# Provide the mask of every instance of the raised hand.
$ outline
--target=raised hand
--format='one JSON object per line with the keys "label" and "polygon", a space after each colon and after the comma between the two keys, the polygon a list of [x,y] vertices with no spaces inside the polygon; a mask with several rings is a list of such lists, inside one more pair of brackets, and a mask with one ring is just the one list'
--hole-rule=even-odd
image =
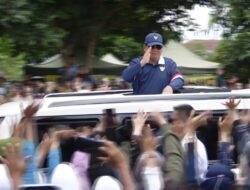
{"label": "raised hand", "polygon": [[109,164],[113,167],[117,169],[119,173],[120,181],[122,182],[124,190],[134,190],[136,189],[131,175],[130,174],[128,158],[126,156],[113,142],[109,141],[104,141],[104,146],[100,147],[99,149],[108,156],[104,157],[99,157],[99,159]]}
{"label": "raised hand", "polygon": [[62,140],[67,139],[73,137],[77,135],[77,132],[75,130],[71,129],[65,129],[67,130],[63,130],[55,131],[53,135],[55,135],[55,136],[58,140]]}
{"label": "raised hand", "polygon": [[223,119],[221,116],[218,121],[218,125],[220,129],[220,131],[226,132],[230,133],[233,125],[233,119],[229,116],[228,115]]}
{"label": "raised hand", "polygon": [[218,121],[218,125],[220,129],[220,140],[223,141],[228,141],[228,138],[231,132],[231,130],[233,126],[233,121],[234,121],[233,117],[232,117],[229,115],[227,115],[223,120],[221,116]]}
{"label": "raised hand", "polygon": [[21,147],[19,143],[14,144],[12,143],[13,144],[8,144],[4,149],[5,154],[5,158],[0,157],[1,162],[7,165],[11,176],[13,181],[14,189],[22,183],[22,177],[24,173],[27,166],[27,163],[30,157],[28,156],[24,158],[22,158],[20,157],[21,153]]}
{"label": "raised hand", "polygon": [[52,141],[51,146],[50,148],[52,149],[56,148],[60,145],[60,141],[63,140],[73,137],[75,137],[77,134],[75,130],[71,129],[69,129],[65,130],[56,131],[52,134],[51,141]]}
{"label": "raised hand", "polygon": [[108,156],[104,157],[99,157],[100,160],[104,161],[104,162],[109,164],[113,167],[117,169],[119,169],[123,168],[125,165],[127,168],[128,164],[128,160],[124,153],[119,149],[117,145],[110,141],[103,141],[104,146],[100,147],[99,150],[100,150]]}
{"label": "raised hand", "polygon": [[23,115],[28,119],[32,119],[32,117],[36,114],[40,107],[40,104],[32,103],[32,104],[28,106],[24,109],[22,109]]}
{"label": "raised hand", "polygon": [[142,111],[143,110],[139,110],[136,116],[133,116],[132,120],[133,128],[133,134],[136,135],[141,135],[142,129],[145,124],[146,121],[148,117],[148,114],[147,113]]}
{"label": "raised hand", "polygon": [[199,126],[204,125],[207,123],[207,120],[210,116],[211,118],[211,112],[209,111],[202,112],[202,113],[196,116],[193,115],[195,115],[195,111],[193,109],[188,119],[187,124],[189,129],[193,132],[199,127]]}
{"label": "raised hand", "polygon": [[143,66],[148,63],[149,63],[151,54],[151,49],[153,48],[149,47],[148,48],[147,50],[146,50],[140,63],[141,65],[142,66]]}
{"label": "raised hand", "polygon": [[240,104],[241,100],[238,100],[237,103],[234,97],[230,97],[229,100],[224,103],[221,103],[227,107],[227,109],[231,110],[235,110],[239,104]]}
{"label": "raised hand", "polygon": [[160,126],[164,125],[166,122],[167,124],[167,122],[163,114],[159,112],[152,112],[148,114],[150,115],[149,116],[150,120],[151,120],[155,122]]}
{"label": "raised hand", "polygon": [[228,110],[228,114],[231,119],[232,117],[234,121],[240,119],[238,111],[236,109],[239,104],[240,104],[241,100],[238,100],[237,103],[234,97],[231,97],[228,99],[229,100],[222,104],[226,106]]}

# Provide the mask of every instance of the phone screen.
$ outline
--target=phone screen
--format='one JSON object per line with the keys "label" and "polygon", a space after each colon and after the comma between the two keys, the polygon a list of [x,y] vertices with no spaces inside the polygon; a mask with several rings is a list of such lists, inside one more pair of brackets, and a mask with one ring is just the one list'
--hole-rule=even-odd
{"label": "phone screen", "polygon": [[102,146],[103,146],[103,142],[101,141],[96,140],[83,137],[79,137],[75,139],[77,140],[75,142],[76,146],[76,149],[80,151],[86,152],[91,154],[92,153],[99,151],[98,148]]}

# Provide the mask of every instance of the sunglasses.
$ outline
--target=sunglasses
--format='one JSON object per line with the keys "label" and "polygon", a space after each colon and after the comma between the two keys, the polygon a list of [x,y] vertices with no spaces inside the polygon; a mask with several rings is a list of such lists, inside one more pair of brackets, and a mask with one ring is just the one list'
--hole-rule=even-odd
{"label": "sunglasses", "polygon": [[160,45],[154,45],[150,47],[153,49],[157,49],[158,50],[162,49],[162,46]]}

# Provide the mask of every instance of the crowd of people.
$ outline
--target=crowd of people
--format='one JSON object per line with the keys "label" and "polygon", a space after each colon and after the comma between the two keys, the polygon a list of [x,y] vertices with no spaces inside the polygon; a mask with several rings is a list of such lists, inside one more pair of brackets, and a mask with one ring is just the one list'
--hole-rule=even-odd
{"label": "crowd of people", "polygon": [[78,74],[71,80],[65,80],[54,82],[56,81],[46,81],[46,78],[39,76],[32,77],[26,80],[17,82],[7,82],[4,77],[0,77],[0,104],[5,102],[14,101],[23,101],[27,100],[29,101],[38,98],[42,98],[46,95],[51,93],[70,92],[83,92],[98,91],[121,90],[130,89],[130,85],[120,78],[111,79],[107,78],[101,78],[97,79],[91,75],[88,76],[91,77],[91,81]]}
{"label": "crowd of people", "polygon": [[[250,189],[250,179],[250,110],[240,112],[236,109],[240,102],[231,98],[223,104],[227,107],[227,113],[223,118],[219,118],[217,124],[219,132],[218,141],[218,153],[216,162],[209,164],[206,147],[196,134],[197,128],[206,125],[212,114],[207,111],[197,115],[191,105],[185,104],[175,106],[169,119],[161,112],[147,113],[140,109],[131,119],[132,129],[120,132],[118,119],[111,113],[104,115],[102,120],[95,127],[85,126],[79,126],[72,128],[50,127],[43,135],[42,140],[40,140],[34,116],[39,109],[39,105],[32,104],[23,109],[22,118],[13,128],[13,134],[8,138],[0,140],[0,190],[31,189],[94,190],[106,189],[111,190],[171,190],[194,189],[215,190],[243,188]],[[118,78],[112,81],[107,78],[97,79],[90,73],[88,69],[75,64],[74,56],[69,56],[64,67],[57,71],[63,75],[58,82],[46,82],[43,77],[34,77],[21,82],[6,84],[5,77],[0,77],[0,104],[13,101],[31,101],[37,98],[41,98],[50,93],[59,92],[80,92],[118,90],[131,88],[127,82],[131,82],[134,94],[172,94],[183,86],[184,80],[174,61],[161,56],[163,44],[163,37],[157,33],[150,33],[145,37],[144,48],[144,55],[133,60],[122,74],[123,79]],[[61,145],[65,142],[69,143],[72,154],[70,154],[70,162],[63,162],[63,154],[66,150]],[[237,168],[233,164],[233,159],[231,154],[233,149],[238,153]],[[223,85],[222,73],[218,73],[221,77],[219,82]],[[124,140],[128,144],[124,147]]]}
{"label": "crowd of people", "polygon": [[[250,184],[250,135],[249,131],[250,111],[246,110],[242,112],[236,109],[240,102],[231,98],[223,104],[227,107],[227,114],[222,118],[218,119],[219,136],[218,147],[218,160],[212,164],[208,164],[207,152],[205,146],[196,134],[197,128],[204,125],[211,116],[210,112],[206,111],[197,115],[192,106],[185,104],[176,106],[168,120],[161,112],[147,113],[140,110],[132,118],[132,130],[129,136],[129,150],[125,152],[121,145],[125,134],[119,134],[117,130],[119,124],[115,116],[104,118],[95,127],[83,126],[67,129],[50,128],[43,136],[42,141],[38,141],[37,129],[33,119],[34,115],[39,110],[39,105],[32,104],[23,110],[23,118],[15,125],[12,136],[7,139],[1,139],[0,189],[5,190],[18,189],[29,185],[40,184],[32,187],[41,189],[52,188],[82,190],[97,189],[122,190],[141,190],[202,189],[206,190],[221,189],[232,189],[243,188],[248,189]],[[62,150],[60,144],[66,140],[70,141],[73,152],[69,163],[62,162]],[[238,169],[233,168],[231,153],[233,144],[239,156]],[[42,168],[47,167],[46,173]]]}

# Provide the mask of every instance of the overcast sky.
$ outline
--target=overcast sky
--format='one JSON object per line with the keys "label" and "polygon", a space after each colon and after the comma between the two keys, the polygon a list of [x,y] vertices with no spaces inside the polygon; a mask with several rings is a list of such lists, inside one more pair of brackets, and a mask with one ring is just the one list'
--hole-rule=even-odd
{"label": "overcast sky", "polygon": [[203,7],[196,5],[193,10],[187,12],[191,13],[190,14],[190,16],[195,20],[193,21],[199,25],[199,29],[196,31],[185,31],[183,36],[183,40],[184,42],[187,41],[194,39],[201,39],[205,40],[212,39],[221,39],[222,29],[222,28],[218,26],[213,26],[215,27],[211,30],[209,30],[209,24],[210,18],[209,14],[212,10],[211,8]]}

